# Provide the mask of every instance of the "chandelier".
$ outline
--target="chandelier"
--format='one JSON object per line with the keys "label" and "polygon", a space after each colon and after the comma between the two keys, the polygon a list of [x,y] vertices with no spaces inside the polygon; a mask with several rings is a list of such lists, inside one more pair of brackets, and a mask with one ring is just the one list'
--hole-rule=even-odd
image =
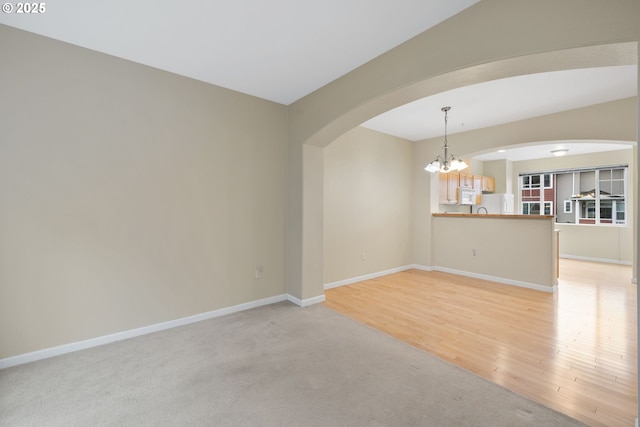
{"label": "chandelier", "polygon": [[457,171],[465,169],[468,165],[464,161],[449,153],[449,150],[447,138],[447,118],[448,112],[452,107],[444,107],[440,109],[445,113],[444,123],[445,121],[445,131],[444,138],[443,155],[438,155],[430,164],[425,167],[426,171],[434,173],[436,172],[447,173],[453,171]]}

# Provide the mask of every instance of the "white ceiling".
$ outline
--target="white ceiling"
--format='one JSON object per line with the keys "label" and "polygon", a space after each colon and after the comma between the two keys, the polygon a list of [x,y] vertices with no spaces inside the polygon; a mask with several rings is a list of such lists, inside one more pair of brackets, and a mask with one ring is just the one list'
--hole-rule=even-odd
{"label": "white ceiling", "polygon": [[637,95],[637,65],[630,65],[551,72],[526,75],[496,80],[455,89],[424,98],[387,112],[364,123],[365,127],[414,141],[441,136],[444,132],[444,114],[440,109],[445,106],[451,106],[448,116],[448,133],[453,134],[506,123],[630,97]]}
{"label": "white ceiling", "polygon": [[626,142],[607,142],[590,140],[572,141],[548,141],[522,146],[510,147],[506,147],[499,151],[495,150],[490,152],[479,154],[471,153],[473,158],[479,160],[484,161],[504,159],[515,161],[550,158],[555,157],[550,151],[561,149],[567,149],[566,156],[619,150],[632,149],[632,143]]}
{"label": "white ceiling", "polygon": [[[637,65],[627,65],[541,73],[519,76],[459,88],[418,100],[382,114],[363,123],[364,127],[414,141],[442,136],[444,132],[444,114],[440,108],[450,106],[447,125],[449,135],[563,111],[631,97],[637,95]],[[593,141],[545,141],[539,144],[522,147],[511,147],[503,152],[495,151],[472,156],[481,161],[507,159],[514,161],[538,158],[551,158],[551,149],[568,148],[567,155],[582,154],[631,148],[628,143]],[[454,142],[456,138],[449,138],[449,143]]]}
{"label": "white ceiling", "polygon": [[[112,0],[108,1],[59,0],[46,3],[46,13],[39,14],[0,13],[0,23],[283,104],[288,105],[385,52],[474,4],[480,0],[326,0],[319,2],[292,0],[182,0]],[[637,95],[637,65],[632,65],[545,73],[511,78],[461,88],[429,97],[388,112],[365,123],[367,127],[411,140],[418,140],[444,135],[442,106],[452,106],[449,116],[449,134],[490,126]],[[484,153],[484,159],[526,156],[546,157],[553,143],[536,151],[530,146],[524,152],[512,149],[504,153]],[[569,154],[576,154],[582,150],[593,150],[598,144],[562,141],[571,145]]]}
{"label": "white ceiling", "polygon": [[129,0],[92,1],[81,0],[58,0],[46,3],[45,14],[0,13],[0,23],[157,68],[287,105],[312,92],[374,58],[478,2],[479,0],[333,0],[314,1],[294,0]]}

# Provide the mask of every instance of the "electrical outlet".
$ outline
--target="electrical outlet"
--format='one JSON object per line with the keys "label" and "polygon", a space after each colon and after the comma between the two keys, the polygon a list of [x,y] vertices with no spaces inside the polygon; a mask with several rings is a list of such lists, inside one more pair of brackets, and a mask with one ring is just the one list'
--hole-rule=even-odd
{"label": "electrical outlet", "polygon": [[476,249],[472,249],[471,254],[472,252],[472,257],[476,257],[477,254]]}
{"label": "electrical outlet", "polygon": [[261,266],[257,266],[255,270],[255,278],[260,278],[262,277],[263,267]]}
{"label": "electrical outlet", "polygon": [[366,261],[367,259],[366,252],[362,252],[362,256],[361,257],[362,261]]}

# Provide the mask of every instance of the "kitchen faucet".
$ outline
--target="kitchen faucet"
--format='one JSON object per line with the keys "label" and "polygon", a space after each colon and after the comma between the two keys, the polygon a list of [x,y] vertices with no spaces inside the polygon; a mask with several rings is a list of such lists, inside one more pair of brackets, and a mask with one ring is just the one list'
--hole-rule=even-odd
{"label": "kitchen faucet", "polygon": [[485,214],[488,214],[487,208],[483,206],[482,206],[477,209],[476,213],[479,214],[481,209],[483,209]]}

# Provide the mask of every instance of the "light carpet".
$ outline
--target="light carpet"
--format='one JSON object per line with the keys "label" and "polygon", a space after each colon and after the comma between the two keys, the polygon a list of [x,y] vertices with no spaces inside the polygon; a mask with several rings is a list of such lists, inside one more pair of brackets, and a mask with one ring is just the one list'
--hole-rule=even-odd
{"label": "light carpet", "polygon": [[0,370],[0,426],[92,426],[103,425],[184,426],[435,426],[579,426],[579,422],[516,394],[320,305],[303,308],[284,302],[7,369]]}

